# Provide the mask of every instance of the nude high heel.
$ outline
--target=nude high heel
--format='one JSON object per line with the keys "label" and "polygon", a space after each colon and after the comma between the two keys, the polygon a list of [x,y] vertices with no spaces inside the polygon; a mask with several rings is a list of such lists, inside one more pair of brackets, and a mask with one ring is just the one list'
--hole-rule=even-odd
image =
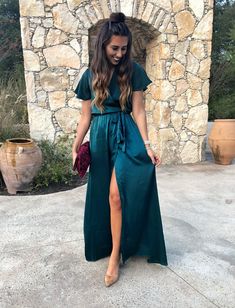
{"label": "nude high heel", "polygon": [[119,277],[119,269],[120,265],[120,261],[119,259],[118,268],[118,274],[114,275],[111,275],[105,274],[104,280],[106,288],[107,287],[111,286],[113,284],[118,281]]}
{"label": "nude high heel", "polygon": [[113,284],[118,281],[119,277],[119,273],[116,275],[108,275],[106,274],[104,279],[105,283],[105,286],[108,287],[112,285]]}

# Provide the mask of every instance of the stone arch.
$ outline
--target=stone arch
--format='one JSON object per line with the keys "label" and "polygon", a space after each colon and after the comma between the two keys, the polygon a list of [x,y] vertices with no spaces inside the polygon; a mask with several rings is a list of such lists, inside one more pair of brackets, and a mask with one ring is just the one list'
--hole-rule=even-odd
{"label": "stone arch", "polygon": [[[169,20],[172,9],[171,0],[155,1],[131,0],[127,1],[123,0],[95,0],[87,1],[67,0],[68,8],[71,12],[75,12],[77,16],[82,18],[80,20],[83,24],[85,28],[89,23],[94,25],[100,20],[108,18],[111,12],[117,12],[121,11],[128,17],[130,17],[145,21],[154,27],[158,28],[160,22],[164,19]],[[84,15],[87,18],[83,18]]]}
{"label": "stone arch", "polygon": [[[77,34],[80,35],[85,35],[83,34],[94,36],[103,22],[109,18],[111,12],[120,11],[120,10],[127,16],[127,23],[133,34],[133,53],[135,58],[142,62],[138,54],[140,49],[145,50],[147,43],[159,34],[164,32],[170,23],[171,19],[171,13],[149,2],[148,2],[144,10],[143,5],[144,1],[136,1],[132,0],[127,2],[115,0],[103,1],[102,0],[96,1],[91,1],[84,6],[85,1],[78,2],[74,0],[68,0],[68,7],[77,17],[83,27],[82,29],[78,29]],[[88,41],[83,39],[84,44],[83,48],[89,51],[89,58],[92,58],[92,43],[87,46]],[[170,6],[165,3],[165,7],[170,8]],[[141,36],[145,33],[149,34],[146,36]]]}
{"label": "stone arch", "polygon": [[31,136],[36,139],[48,138],[55,141],[60,135],[67,134],[71,135],[75,129],[80,107],[78,100],[74,96],[73,91],[81,75],[87,67],[92,53],[92,45],[89,37],[95,34],[95,30],[99,24],[109,17],[111,12],[123,11],[127,18],[127,22],[135,37],[133,52],[135,59],[142,64],[153,82],[146,92],[146,108],[150,139],[162,158],[163,163],[179,163],[196,162],[203,159],[207,120],[207,108],[209,81],[213,9],[213,0],[186,1],[178,0],[132,0],[128,1],[118,0],[20,0],[20,5],[22,40],[24,56],[28,106]]}

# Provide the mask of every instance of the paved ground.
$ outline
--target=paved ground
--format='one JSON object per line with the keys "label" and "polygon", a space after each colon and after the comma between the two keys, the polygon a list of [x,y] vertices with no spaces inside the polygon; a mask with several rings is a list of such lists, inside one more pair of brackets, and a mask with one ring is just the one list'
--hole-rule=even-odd
{"label": "paved ground", "polygon": [[108,258],[93,262],[87,262],[84,257],[83,236],[82,226],[83,222],[84,201],[86,186],[81,187],[65,192],[39,196],[0,196],[0,307],[35,307],[39,308],[96,307],[124,307],[189,308],[235,307],[235,164],[227,166],[217,165],[210,161],[194,165],[160,166],[157,170],[157,178],[161,210],[169,265],[165,267],[157,264],[148,264],[145,257],[131,257],[120,270],[121,275],[119,281],[109,288],[104,287],[103,278],[107,266]]}

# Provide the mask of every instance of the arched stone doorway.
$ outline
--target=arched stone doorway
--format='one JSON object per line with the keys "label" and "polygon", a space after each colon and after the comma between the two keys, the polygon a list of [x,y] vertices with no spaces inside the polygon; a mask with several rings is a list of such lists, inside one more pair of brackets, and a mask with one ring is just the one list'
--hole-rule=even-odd
{"label": "arched stone doorway", "polygon": [[89,57],[92,53],[92,43],[97,27],[114,11],[122,11],[127,17],[127,22],[134,35],[133,56],[135,60],[144,66],[153,83],[149,87],[146,93],[146,108],[150,139],[161,156],[163,163],[191,163],[203,160],[208,114],[207,106],[208,98],[213,11],[213,0],[188,1],[180,0],[156,0],[149,2],[138,0],[125,1],[113,0],[106,1],[102,0],[81,1],[75,0],[34,0],[30,1],[20,0],[22,38],[24,55],[29,117],[31,136],[36,139],[48,138],[55,141],[59,136],[66,134],[73,135],[80,108],[78,100],[74,96],[73,90],[82,74],[89,64]]}

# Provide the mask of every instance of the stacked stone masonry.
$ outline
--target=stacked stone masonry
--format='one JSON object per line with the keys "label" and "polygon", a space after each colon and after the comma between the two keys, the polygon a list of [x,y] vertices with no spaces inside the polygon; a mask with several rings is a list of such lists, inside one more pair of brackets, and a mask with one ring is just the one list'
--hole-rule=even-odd
{"label": "stacked stone masonry", "polygon": [[29,119],[31,136],[36,140],[45,139],[56,141],[60,136],[68,135],[73,139],[80,116],[81,103],[74,95],[74,90],[82,74],[88,66],[93,53],[96,34],[103,21],[108,18],[111,12],[122,11],[127,17],[127,22],[133,34],[133,58],[144,67],[153,82],[145,93],[145,104],[147,115],[149,136],[155,150],[160,154],[163,164],[194,163],[204,160],[205,144],[208,115],[208,101],[211,58],[212,23],[213,19],[213,0],[154,0],[150,1],[140,0],[92,0],[88,1],[76,0],[20,0],[20,17],[26,81]]}

